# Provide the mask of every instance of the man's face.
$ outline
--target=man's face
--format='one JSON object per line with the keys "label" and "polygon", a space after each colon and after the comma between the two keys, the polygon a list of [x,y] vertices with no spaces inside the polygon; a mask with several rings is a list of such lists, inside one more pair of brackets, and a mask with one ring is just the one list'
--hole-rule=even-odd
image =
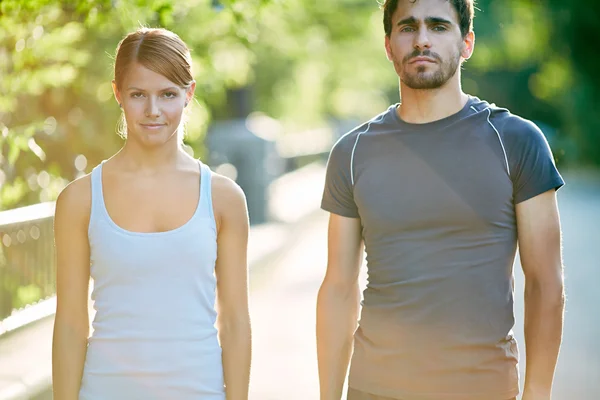
{"label": "man's face", "polygon": [[474,37],[472,31],[463,39],[461,34],[456,11],[449,0],[418,0],[413,2],[408,0],[399,0],[397,9],[392,16],[392,29],[390,37],[386,37],[386,51],[389,60],[393,62],[397,74],[403,84],[412,89],[436,89],[441,87],[454,77],[461,63],[461,58],[469,58],[472,52]]}

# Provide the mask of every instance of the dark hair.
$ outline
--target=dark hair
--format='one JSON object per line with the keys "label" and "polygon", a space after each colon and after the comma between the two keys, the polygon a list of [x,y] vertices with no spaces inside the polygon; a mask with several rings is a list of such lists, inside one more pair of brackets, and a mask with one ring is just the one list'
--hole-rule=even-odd
{"label": "dark hair", "polygon": [[[451,3],[457,12],[459,21],[459,25],[463,38],[473,29],[474,7],[475,0],[446,0]],[[385,0],[382,6],[384,12],[383,19],[384,28],[386,36],[390,37],[392,29],[392,17],[397,8],[399,0]],[[415,2],[419,0],[403,0],[406,1]]]}

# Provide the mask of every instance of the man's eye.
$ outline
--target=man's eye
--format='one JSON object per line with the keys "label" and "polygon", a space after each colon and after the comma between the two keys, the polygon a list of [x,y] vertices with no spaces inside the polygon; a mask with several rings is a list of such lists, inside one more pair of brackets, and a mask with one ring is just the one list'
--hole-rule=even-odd
{"label": "man's eye", "polygon": [[442,32],[447,30],[447,28],[445,26],[441,25],[436,25],[438,26],[434,26],[433,29],[435,31]]}
{"label": "man's eye", "polygon": [[408,26],[401,28],[400,32],[413,32],[416,30],[412,27]]}

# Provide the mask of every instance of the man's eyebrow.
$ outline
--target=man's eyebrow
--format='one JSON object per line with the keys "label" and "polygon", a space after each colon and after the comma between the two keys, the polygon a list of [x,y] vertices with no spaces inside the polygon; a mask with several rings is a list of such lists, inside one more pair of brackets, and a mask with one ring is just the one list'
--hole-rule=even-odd
{"label": "man's eyebrow", "polygon": [[[425,23],[430,25],[433,24],[445,24],[450,25],[453,23],[452,22],[446,19],[439,17],[428,17],[426,18],[425,19]],[[402,25],[413,25],[417,23],[417,19],[413,16],[402,19],[396,23],[397,26]]]}
{"label": "man's eyebrow", "polygon": [[401,25],[406,25],[415,24],[417,21],[415,17],[411,16],[398,21],[396,25],[398,26]]}
{"label": "man's eyebrow", "polygon": [[453,23],[452,22],[446,19],[438,17],[427,17],[425,20],[426,24],[443,24],[450,25]]}

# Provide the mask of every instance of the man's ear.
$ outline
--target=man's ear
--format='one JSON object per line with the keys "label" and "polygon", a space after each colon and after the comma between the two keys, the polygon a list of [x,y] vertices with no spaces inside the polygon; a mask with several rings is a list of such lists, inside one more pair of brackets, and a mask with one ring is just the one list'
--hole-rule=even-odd
{"label": "man's ear", "polygon": [[469,31],[463,40],[463,49],[461,53],[462,58],[466,60],[468,60],[472,55],[474,51],[475,41],[475,35],[473,31]]}

